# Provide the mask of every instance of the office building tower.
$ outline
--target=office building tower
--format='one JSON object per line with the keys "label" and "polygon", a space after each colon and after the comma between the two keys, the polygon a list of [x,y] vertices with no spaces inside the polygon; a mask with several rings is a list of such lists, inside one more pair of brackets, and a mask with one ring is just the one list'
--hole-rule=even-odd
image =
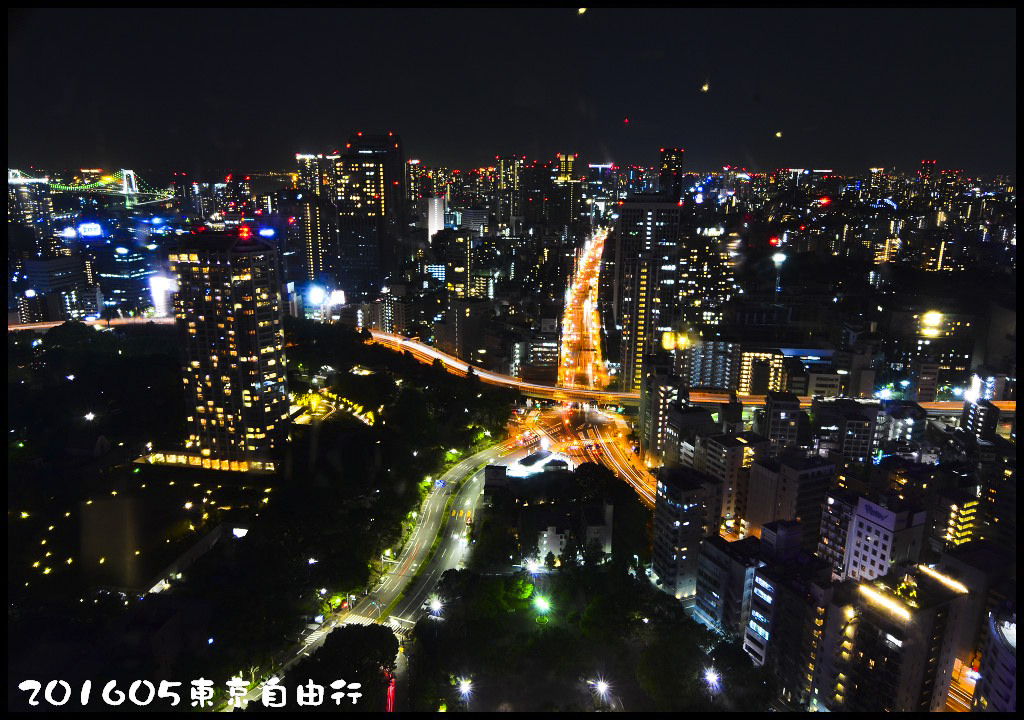
{"label": "office building tower", "polygon": [[444,196],[432,196],[424,198],[425,208],[428,243],[432,241],[436,233],[445,228],[444,218],[446,209],[446,202]]}
{"label": "office building tower", "polygon": [[800,402],[798,397],[790,393],[780,392],[767,392],[763,414],[759,414],[755,429],[761,435],[767,438],[771,445],[772,452],[778,452],[787,447],[796,444],[797,440],[800,408]]}
{"label": "office building tower", "polygon": [[406,164],[406,183],[407,199],[411,207],[416,207],[418,202],[426,197],[434,194],[432,184],[428,175],[428,169],[417,159],[409,159]]}
{"label": "office building tower", "polygon": [[437,347],[442,351],[453,355],[472,364],[480,365],[484,363],[485,346],[484,325],[494,314],[492,303],[479,299],[451,299],[443,321],[435,322],[434,333]]}
{"label": "office building tower", "polygon": [[797,522],[777,521],[763,527],[761,546],[761,562],[755,570],[749,601],[749,614],[743,630],[743,647],[755,665],[766,665],[775,677],[780,697],[790,705],[806,708],[813,696],[813,668],[818,658],[824,603],[831,595],[825,563],[800,555],[801,530]]}
{"label": "office building tower", "polygon": [[785,356],[779,349],[743,349],[740,359],[739,379],[737,392],[744,395],[749,394],[760,395],[772,392],[782,392],[786,390],[786,379]]}
{"label": "office building tower", "polygon": [[979,531],[979,537],[997,542],[1004,547],[1015,551],[1016,543],[1016,519],[1017,515],[1016,496],[1016,459],[1015,444],[1007,448],[1004,444],[996,455],[995,461],[984,465],[981,470],[981,512],[983,523]]}
{"label": "office building tower", "polygon": [[675,374],[682,378],[688,387],[712,388],[733,391],[739,387],[741,366],[741,350],[739,342],[695,339],[682,342],[676,341],[674,354],[675,364]]}
{"label": "office building tower", "polygon": [[676,402],[669,405],[667,413],[663,453],[664,465],[670,467],[682,465],[693,469],[695,461],[694,455],[697,436],[715,434],[720,428],[708,408],[689,405],[682,402]]}
{"label": "office building tower", "polygon": [[141,313],[153,304],[149,280],[157,271],[156,259],[148,249],[139,247],[131,243],[112,245],[103,245],[96,247],[92,253],[99,287],[103,294],[106,306],[115,306],[126,313]]}
{"label": "office building tower", "polygon": [[17,307],[20,321],[24,323],[57,321],[97,317],[102,306],[102,297],[97,286],[88,283],[86,269],[81,255],[71,255],[38,259],[25,259],[19,262],[20,269],[15,270],[17,281],[14,285],[17,295]]}
{"label": "office building tower", "polygon": [[352,295],[377,294],[384,279],[397,268],[397,246],[399,234],[404,228],[407,172],[400,139],[394,135],[366,135],[360,132],[350,137],[345,149],[337,160],[335,205],[338,213],[338,258],[335,274],[341,289]]}
{"label": "office building tower", "polygon": [[184,238],[177,250],[170,255],[170,269],[176,274],[179,289],[175,297],[175,312],[184,354],[183,378],[186,392],[188,434],[184,453],[174,455],[170,462],[223,470],[268,471],[275,469],[275,455],[281,451],[287,436],[288,401],[277,250],[244,226],[234,232],[198,232]]}
{"label": "office building tower", "polygon": [[519,231],[522,223],[522,195],[520,185],[520,174],[524,163],[523,159],[512,157],[498,158],[497,170],[495,210],[498,234],[507,233],[515,234]]}
{"label": "office building tower", "polygon": [[817,545],[823,503],[835,474],[835,466],[824,458],[793,455],[778,458],[761,460],[752,464],[750,471],[746,513],[747,529],[750,534],[759,535],[762,527],[768,523],[777,520],[798,520],[801,524],[803,549],[809,554],[813,552]]}
{"label": "office building tower", "polygon": [[465,231],[458,231],[450,234],[445,252],[445,281],[450,298],[458,298],[463,299],[469,297],[471,293],[472,243],[472,233]]}
{"label": "office building tower", "polygon": [[883,428],[880,421],[884,414],[881,404],[872,400],[859,400],[847,398],[829,399],[814,398],[811,411],[814,418],[818,449],[821,454],[832,453],[840,454],[847,460],[858,463],[868,463],[877,452]]}
{"label": "office building tower", "polygon": [[1001,411],[989,400],[985,399],[969,400],[964,403],[960,422],[960,426],[964,431],[978,439],[990,441],[996,436]]}
{"label": "office building tower", "polygon": [[938,712],[945,706],[954,664],[952,635],[958,626],[967,590],[964,586],[925,566],[914,569],[899,569],[882,578],[858,584],[849,601],[841,607],[830,606],[830,614],[843,619],[841,624],[830,625],[821,655],[832,670],[819,676],[818,701],[831,711],[876,712]]}
{"label": "office building tower", "polygon": [[1016,712],[1016,613],[1014,600],[998,607],[989,616],[987,626],[985,630],[980,669],[972,707],[972,711]]}
{"label": "office building tower", "polygon": [[830,565],[833,579],[839,581],[849,578],[860,580],[870,580],[888,573],[892,565],[917,562],[923,549],[927,515],[925,509],[891,498],[881,498],[876,502],[851,492],[831,489],[827,494],[822,509],[816,554]]}
{"label": "office building tower", "polygon": [[660,587],[678,599],[691,598],[695,595],[700,544],[704,537],[717,534],[720,519],[721,487],[718,481],[688,468],[663,468],[659,471],[655,508],[652,571]]}
{"label": "office building tower", "polygon": [[992,612],[1015,596],[1016,560],[1013,552],[993,542],[976,541],[942,552],[938,563],[934,569],[967,587],[969,591],[961,621],[954,640],[954,679],[956,690],[951,689],[950,698],[954,704],[965,710],[970,708],[971,696],[977,697],[975,682],[982,660],[987,626]]}
{"label": "office building tower", "polygon": [[659,167],[660,194],[664,196],[671,202],[679,202],[682,198],[684,189],[683,184],[684,174],[683,170],[684,148],[660,148]]}
{"label": "office building tower", "polygon": [[730,272],[725,265],[715,236],[699,228],[684,226],[682,208],[657,196],[629,199],[619,206],[613,241],[614,253],[612,311],[615,325],[621,332],[621,381],[623,391],[638,391],[645,373],[644,359],[665,332],[685,326],[701,326],[721,322],[721,306],[731,297],[733,285]]}
{"label": "office building tower", "polygon": [[934,402],[937,397],[939,364],[926,357],[915,358],[911,365],[911,384],[916,402]]}
{"label": "office building tower", "polygon": [[746,532],[741,520],[746,516],[750,469],[755,462],[766,458],[771,445],[767,439],[753,432],[706,435],[697,434],[694,448],[694,468],[722,482],[723,501],[722,514],[726,528],[733,532]]}
{"label": "office building tower", "polygon": [[557,172],[555,179],[555,183],[565,183],[574,179],[574,166],[576,158],[578,158],[578,154],[564,153],[557,153]]}
{"label": "office building tower", "polygon": [[641,442],[641,457],[649,456],[657,459],[663,455],[667,427],[668,409],[671,404],[680,401],[680,385],[678,379],[663,372],[649,372],[641,388],[639,426]]}
{"label": "office building tower", "polygon": [[336,207],[326,194],[314,194],[307,190],[296,192],[295,197],[301,212],[302,252],[305,274],[304,279],[311,282],[326,282],[334,273],[337,268],[338,256],[338,216]]}
{"label": "office building tower", "polygon": [[[24,246],[23,257],[44,258],[55,257],[60,243],[55,237],[52,224],[53,206],[48,177],[32,178],[15,169],[8,169],[8,209],[9,245],[12,225],[17,225],[31,235],[31,240],[18,244]],[[9,247],[9,255],[13,249]]]}
{"label": "office building tower", "polygon": [[735,636],[742,635],[749,613],[749,607],[755,569],[760,565],[760,540],[750,537],[730,543],[720,536],[710,536],[702,541],[699,552],[694,617],[715,631]]}
{"label": "office building tower", "polygon": [[931,519],[928,541],[933,550],[937,552],[973,542],[981,533],[981,488],[979,484],[971,487],[948,488],[938,492],[930,493],[931,501],[930,515]]}
{"label": "office building tower", "polygon": [[298,168],[298,187],[319,196],[323,196],[333,203],[337,189],[337,161],[340,155],[306,154],[296,154],[296,160]]}

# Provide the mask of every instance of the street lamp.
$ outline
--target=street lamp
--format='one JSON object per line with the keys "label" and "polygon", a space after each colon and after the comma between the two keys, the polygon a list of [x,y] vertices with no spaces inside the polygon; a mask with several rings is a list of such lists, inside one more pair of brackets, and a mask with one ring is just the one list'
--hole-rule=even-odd
{"label": "street lamp", "polygon": [[712,696],[720,689],[721,677],[714,668],[709,668],[705,670],[704,679]]}
{"label": "street lamp", "polygon": [[430,601],[430,610],[433,615],[438,616],[443,608],[443,603],[438,597],[434,596]]}
{"label": "street lamp", "polygon": [[777,304],[781,281],[781,270],[782,264],[786,261],[787,257],[784,253],[778,252],[773,255],[772,259],[775,265],[777,273],[775,292],[775,301]]}
{"label": "street lamp", "polygon": [[469,709],[469,702],[472,690],[472,683],[470,679],[466,678],[462,678],[458,680],[458,687],[461,697],[465,701],[467,712]]}

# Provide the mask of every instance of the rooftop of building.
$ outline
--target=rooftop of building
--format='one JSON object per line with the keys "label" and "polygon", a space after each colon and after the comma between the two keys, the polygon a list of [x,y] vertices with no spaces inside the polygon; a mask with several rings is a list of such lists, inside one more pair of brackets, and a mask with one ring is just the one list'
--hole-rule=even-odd
{"label": "rooftop of building", "polygon": [[819,456],[808,456],[798,453],[792,453],[776,457],[760,460],[756,463],[775,472],[779,472],[783,466],[799,472],[812,469],[823,468],[827,466],[834,466],[834,462]]}
{"label": "rooftop of building", "polygon": [[768,442],[768,439],[757,433],[750,431],[745,431],[740,433],[724,433],[707,436],[707,440],[715,442],[727,448],[732,448],[755,444],[757,443]]}
{"label": "rooftop of building", "polygon": [[258,236],[250,228],[244,227],[226,231],[209,230],[204,227],[199,228],[191,234],[180,236],[177,251],[208,250],[243,252],[261,252],[273,250],[273,246]]}
{"label": "rooftop of building", "polygon": [[861,594],[871,602],[893,610],[894,614],[909,619],[915,610],[924,610],[950,602],[966,592],[967,588],[963,586],[957,581],[944,574],[921,565],[917,567],[892,566],[890,573],[884,577],[861,585],[869,589]]}
{"label": "rooftop of building", "polygon": [[753,536],[749,536],[741,540],[729,541],[719,535],[707,537],[703,542],[710,547],[721,552],[737,562],[746,563],[754,561],[759,557],[761,544],[759,539]]}
{"label": "rooftop of building", "polygon": [[1016,565],[1014,556],[1003,546],[991,540],[976,540],[950,549],[943,553],[939,564],[943,567],[949,567],[950,573],[956,574],[956,568],[949,565],[960,565],[987,573],[997,573],[1006,572],[1014,576]]}
{"label": "rooftop of building", "polygon": [[661,467],[658,472],[658,482],[677,490],[685,492],[701,489],[709,483],[720,483],[716,479],[691,468],[683,467]]}

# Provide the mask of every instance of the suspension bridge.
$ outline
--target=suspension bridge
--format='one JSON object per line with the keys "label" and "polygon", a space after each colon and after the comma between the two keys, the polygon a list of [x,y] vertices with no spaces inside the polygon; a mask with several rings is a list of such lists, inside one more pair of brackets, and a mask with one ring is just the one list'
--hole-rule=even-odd
{"label": "suspension bridge", "polygon": [[[51,192],[69,193],[87,195],[122,196],[127,208],[166,202],[173,199],[173,191],[149,186],[130,169],[120,169],[108,175],[101,176],[98,180],[88,183],[66,184],[52,180],[48,182]],[[29,181],[45,181],[47,178],[34,178],[18,170],[8,170],[8,184]]]}

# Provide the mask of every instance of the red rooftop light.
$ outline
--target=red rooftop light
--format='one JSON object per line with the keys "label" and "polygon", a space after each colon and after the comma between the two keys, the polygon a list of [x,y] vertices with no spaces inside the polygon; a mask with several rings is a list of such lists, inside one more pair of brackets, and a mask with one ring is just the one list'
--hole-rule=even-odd
{"label": "red rooftop light", "polygon": [[247,226],[243,226],[239,229],[238,236],[243,239],[247,239],[251,238],[252,234],[252,230]]}

